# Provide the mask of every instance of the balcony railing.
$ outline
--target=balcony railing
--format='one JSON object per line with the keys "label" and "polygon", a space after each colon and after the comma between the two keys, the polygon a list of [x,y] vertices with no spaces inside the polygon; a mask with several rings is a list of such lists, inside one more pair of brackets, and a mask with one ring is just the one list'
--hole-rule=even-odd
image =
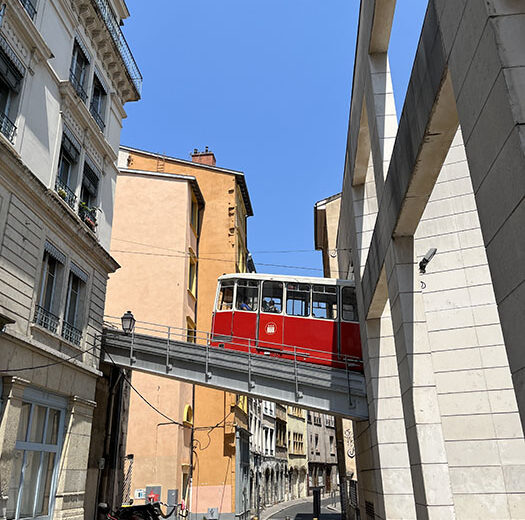
{"label": "balcony railing", "polygon": [[14,137],[16,129],[16,127],[12,121],[4,114],[0,114],[0,131],[9,141],[13,142]]}
{"label": "balcony railing", "polygon": [[96,208],[91,208],[87,206],[81,202],[79,206],[78,212],[79,216],[84,223],[95,233],[97,223],[96,216]]}
{"label": "balcony railing", "polygon": [[64,320],[62,327],[62,337],[66,340],[76,345],[80,345],[81,340],[82,336],[82,331],[76,328]]}
{"label": "balcony railing", "polygon": [[55,185],[55,189],[59,196],[73,209],[74,209],[76,202],[77,198],[75,194],[61,179],[57,177]]}
{"label": "balcony railing", "polygon": [[36,9],[30,0],[20,0],[20,2],[23,6],[32,20],[34,20],[36,13]]}
{"label": "balcony railing", "polygon": [[120,27],[119,21],[115,17],[106,0],[91,0],[100,16],[104,22],[111,36],[113,41],[119,52],[130,78],[134,85],[138,94],[141,95],[142,83],[142,76],[140,72]]}
{"label": "balcony railing", "polygon": [[58,332],[57,331],[59,322],[59,318],[41,306],[37,305],[35,309],[34,322],[39,325],[45,328],[54,333]]}
{"label": "balcony railing", "polygon": [[92,102],[90,105],[90,110],[91,114],[95,120],[102,131],[104,131],[105,127],[105,124],[100,113],[99,113],[97,108]]}
{"label": "balcony railing", "polygon": [[83,102],[85,102],[87,98],[87,94],[84,89],[82,84],[75,74],[73,70],[70,70],[70,81],[78,96],[80,97]]}

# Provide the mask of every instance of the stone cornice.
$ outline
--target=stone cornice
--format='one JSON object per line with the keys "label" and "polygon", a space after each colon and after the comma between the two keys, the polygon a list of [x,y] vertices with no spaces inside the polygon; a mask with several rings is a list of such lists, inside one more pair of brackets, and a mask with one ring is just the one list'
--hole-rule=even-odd
{"label": "stone cornice", "polygon": [[137,90],[129,74],[121,54],[117,48],[109,31],[94,5],[92,0],[72,0],[71,4],[80,22],[84,28],[91,41],[92,47],[98,55],[99,60],[103,63],[109,78],[112,83],[114,88],[121,100],[122,104],[140,99],[140,94]]}
{"label": "stone cornice", "polygon": [[75,118],[81,125],[83,129],[88,131],[88,135],[95,147],[108,162],[115,163],[118,157],[117,153],[109,144],[106,140],[104,135],[92,116],[87,106],[77,95],[70,81],[59,81],[59,90],[62,97],[65,108],[69,108]]}
{"label": "stone cornice", "polygon": [[20,156],[15,150],[12,145],[4,136],[0,134],[0,167],[4,166],[2,174],[3,179],[10,183],[13,192],[19,195],[23,190],[27,198],[31,200],[32,208],[41,208],[43,214],[41,216],[53,229],[62,231],[72,245],[72,248],[81,251],[89,252],[89,257],[96,261],[106,273],[112,273],[120,267],[116,261],[102,246],[99,242],[96,235],[84,225],[76,214],[54,191],[47,188],[31,171],[23,162]]}

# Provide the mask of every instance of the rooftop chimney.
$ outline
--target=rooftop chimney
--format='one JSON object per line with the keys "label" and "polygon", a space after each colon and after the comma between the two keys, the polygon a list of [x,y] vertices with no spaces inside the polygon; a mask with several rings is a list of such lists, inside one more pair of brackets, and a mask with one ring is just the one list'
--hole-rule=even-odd
{"label": "rooftop chimney", "polygon": [[216,160],[215,156],[213,152],[209,150],[208,146],[206,146],[204,151],[200,152],[195,148],[191,156],[193,162],[199,163],[211,166],[216,166]]}

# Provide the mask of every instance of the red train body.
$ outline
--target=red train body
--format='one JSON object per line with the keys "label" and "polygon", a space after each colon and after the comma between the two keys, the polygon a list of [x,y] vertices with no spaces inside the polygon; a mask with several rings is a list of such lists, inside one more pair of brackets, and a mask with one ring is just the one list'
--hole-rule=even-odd
{"label": "red train body", "polygon": [[283,276],[251,273],[225,275],[219,278],[212,324],[212,334],[210,344],[214,346],[289,359],[295,358],[299,361],[361,371],[361,345],[354,282],[345,280]]}

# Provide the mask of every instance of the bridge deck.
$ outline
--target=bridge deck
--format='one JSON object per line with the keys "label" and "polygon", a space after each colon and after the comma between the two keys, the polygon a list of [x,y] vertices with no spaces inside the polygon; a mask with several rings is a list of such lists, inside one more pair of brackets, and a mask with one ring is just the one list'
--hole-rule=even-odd
{"label": "bridge deck", "polygon": [[102,337],[102,359],[120,366],[232,392],[334,414],[360,420],[368,417],[364,376],[358,372],[307,363],[292,359],[284,359],[248,352],[243,352],[182,341],[169,341],[165,338],[144,334],[127,335],[120,331],[105,327]]}

